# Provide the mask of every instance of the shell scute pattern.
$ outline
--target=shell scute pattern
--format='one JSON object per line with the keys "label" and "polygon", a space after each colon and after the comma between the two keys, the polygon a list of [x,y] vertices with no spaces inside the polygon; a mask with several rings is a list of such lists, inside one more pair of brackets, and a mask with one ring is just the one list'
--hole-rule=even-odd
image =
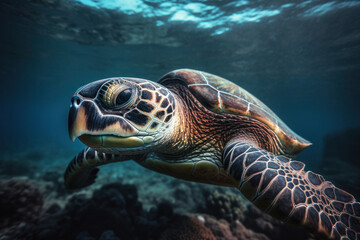
{"label": "shell scute pattern", "polygon": [[206,73],[202,73],[203,75],[207,80],[207,84],[211,85],[212,86],[216,89],[226,94],[227,95],[232,95],[244,100],[245,101],[252,104],[260,106],[266,111],[267,111],[271,112],[272,111],[254,96],[240,87],[233,83],[221,77],[212,74]]}
{"label": "shell scute pattern", "polygon": [[220,113],[222,112],[222,108],[220,99],[217,97],[213,97],[209,98],[208,96],[218,96],[218,91],[208,85],[189,85],[188,88],[193,92],[199,93],[196,96],[199,101],[207,108],[214,112]]}
{"label": "shell scute pattern", "polygon": [[226,113],[246,116],[264,123],[274,131],[290,155],[295,155],[311,144],[308,141],[299,136],[295,133],[274,113],[264,104],[250,93],[233,83],[221,77],[207,73],[199,71],[187,69],[180,69],[169,73],[162,77],[158,82],[165,85],[175,81],[179,81],[187,86],[189,89],[204,106],[215,113]]}
{"label": "shell scute pattern", "polygon": [[249,108],[250,103],[247,102],[243,99],[239,98],[239,99],[232,95],[224,93],[225,92],[219,92],[219,98],[218,98],[221,103],[221,108],[222,112],[233,114],[237,114],[240,110],[244,115],[249,114]]}

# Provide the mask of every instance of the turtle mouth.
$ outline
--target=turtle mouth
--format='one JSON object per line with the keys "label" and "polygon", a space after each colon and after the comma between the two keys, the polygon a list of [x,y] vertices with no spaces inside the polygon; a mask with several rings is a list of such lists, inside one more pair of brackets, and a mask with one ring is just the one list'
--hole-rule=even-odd
{"label": "turtle mouth", "polygon": [[68,123],[69,136],[73,142],[77,137],[84,143],[89,146],[114,146],[117,142],[120,146],[124,145],[127,146],[126,142],[129,142],[131,146],[140,144],[139,139],[135,136],[140,132],[121,116],[113,115],[104,115],[93,101],[78,98],[80,102],[72,105],[69,112]]}
{"label": "turtle mouth", "polygon": [[143,140],[139,138],[134,136],[126,137],[118,136],[110,134],[111,135],[102,135],[104,134],[97,135],[87,134],[83,134],[78,137],[78,139],[86,145],[93,148],[134,148],[142,146],[144,144]]}

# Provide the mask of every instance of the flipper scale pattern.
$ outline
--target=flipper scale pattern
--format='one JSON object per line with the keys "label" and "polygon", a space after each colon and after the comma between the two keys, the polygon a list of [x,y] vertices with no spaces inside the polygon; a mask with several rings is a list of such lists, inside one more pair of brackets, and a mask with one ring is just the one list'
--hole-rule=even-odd
{"label": "flipper scale pattern", "polygon": [[325,180],[322,176],[312,172],[304,170],[305,165],[301,162],[292,160],[282,156],[277,156],[262,149],[245,143],[232,143],[225,148],[223,152],[223,162],[225,170],[238,182],[238,187],[242,193],[258,207],[262,210],[283,221],[297,225],[301,225],[311,230],[322,234],[332,239],[360,239],[360,203],[356,201],[352,195],[336,187],[330,182]]}
{"label": "flipper scale pattern", "polygon": [[65,172],[64,176],[65,184],[66,188],[70,189],[74,189],[81,188],[88,186],[94,183],[98,173],[99,169],[96,167],[109,162],[119,161],[121,157],[118,155],[102,153],[98,152],[93,149],[88,147],[82,151],[76,156],[73,159],[69,164]]}

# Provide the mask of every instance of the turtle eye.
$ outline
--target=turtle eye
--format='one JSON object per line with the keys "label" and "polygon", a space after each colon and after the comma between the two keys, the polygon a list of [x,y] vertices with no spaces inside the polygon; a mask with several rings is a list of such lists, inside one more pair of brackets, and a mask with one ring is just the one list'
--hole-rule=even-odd
{"label": "turtle eye", "polygon": [[129,89],[125,89],[118,94],[116,98],[116,105],[120,106],[125,104],[129,101],[132,96],[132,89],[128,88]]}
{"label": "turtle eye", "polygon": [[107,83],[109,84],[104,84],[99,93],[99,95],[100,99],[105,106],[109,108],[116,109],[120,109],[128,107],[136,101],[137,89],[134,87],[128,86],[128,85],[112,83]]}

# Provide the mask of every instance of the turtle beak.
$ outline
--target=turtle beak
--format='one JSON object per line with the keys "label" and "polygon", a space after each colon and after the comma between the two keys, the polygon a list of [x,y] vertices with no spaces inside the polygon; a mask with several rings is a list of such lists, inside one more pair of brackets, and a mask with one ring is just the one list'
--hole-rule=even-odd
{"label": "turtle beak", "polygon": [[69,110],[68,123],[68,130],[70,139],[74,142],[77,137],[81,135],[87,131],[87,123],[86,125],[87,115],[85,109],[82,105],[83,100],[80,96],[76,95],[71,99],[70,112]]}
{"label": "turtle beak", "polygon": [[117,116],[113,114],[109,115],[104,114],[97,105],[94,100],[83,98],[78,93],[72,97],[68,120],[68,125],[69,137],[73,142],[77,137],[84,143],[89,146],[97,146],[107,143],[103,141],[103,136],[107,136],[106,139],[111,139],[110,135],[117,139],[120,138],[125,141],[125,139],[129,140],[129,137],[136,135],[139,131],[130,124],[121,116]]}

